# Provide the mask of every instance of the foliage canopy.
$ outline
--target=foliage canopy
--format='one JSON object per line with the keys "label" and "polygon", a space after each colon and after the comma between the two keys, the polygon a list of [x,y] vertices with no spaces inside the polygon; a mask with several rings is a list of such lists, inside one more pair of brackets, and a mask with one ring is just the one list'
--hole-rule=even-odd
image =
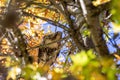
{"label": "foliage canopy", "polygon": [[[119,73],[119,64],[116,63],[120,60],[119,35],[120,18],[119,14],[120,14],[119,8],[120,10],[119,1],[115,0],[1,0],[0,3],[0,65],[1,63],[0,70],[0,79],[5,80],[17,80],[15,79],[22,80],[79,80],[117,80]],[[115,49],[115,51],[111,53],[110,49]],[[108,48],[112,46],[112,48]]]}

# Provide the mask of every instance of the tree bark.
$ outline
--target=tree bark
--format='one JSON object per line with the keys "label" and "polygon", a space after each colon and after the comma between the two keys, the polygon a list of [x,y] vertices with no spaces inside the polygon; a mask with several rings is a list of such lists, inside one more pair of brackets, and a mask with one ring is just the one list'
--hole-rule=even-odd
{"label": "tree bark", "polygon": [[98,16],[90,17],[89,15],[88,19],[89,23],[88,26],[89,24],[89,29],[91,33],[92,39],[95,46],[95,48],[98,54],[102,56],[106,55],[110,54],[109,53],[105,40],[103,38],[103,32],[101,27],[100,26],[99,20]]}
{"label": "tree bark", "polygon": [[[96,52],[97,50],[98,55],[102,56],[106,56],[110,54],[109,53],[105,40],[103,38],[103,32],[102,28],[100,24],[99,18],[99,14],[100,12],[98,8],[93,6],[92,3],[93,2],[89,3],[89,6],[87,3],[86,7],[87,11],[87,17],[86,15],[87,20],[86,20],[88,24],[88,29],[90,30],[92,39],[95,46]],[[87,1],[89,0],[85,0]]]}

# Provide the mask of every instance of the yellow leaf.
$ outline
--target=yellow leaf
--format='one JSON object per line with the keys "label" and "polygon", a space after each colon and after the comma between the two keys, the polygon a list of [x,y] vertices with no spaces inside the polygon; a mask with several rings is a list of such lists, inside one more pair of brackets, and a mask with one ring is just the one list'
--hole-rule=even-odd
{"label": "yellow leaf", "polygon": [[80,53],[73,56],[71,56],[71,58],[74,64],[77,65],[85,66],[89,61],[89,59],[85,51],[81,51]]}
{"label": "yellow leaf", "polygon": [[111,0],[97,0],[92,2],[94,6],[98,6],[105,3],[109,2]]}
{"label": "yellow leaf", "polygon": [[120,31],[120,24],[119,24],[112,22],[113,26],[113,30],[115,33],[119,33]]}

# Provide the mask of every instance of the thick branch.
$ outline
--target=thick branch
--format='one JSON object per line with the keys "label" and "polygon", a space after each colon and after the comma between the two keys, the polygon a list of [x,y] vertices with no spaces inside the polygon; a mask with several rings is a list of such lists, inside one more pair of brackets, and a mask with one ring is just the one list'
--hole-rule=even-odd
{"label": "thick branch", "polygon": [[103,31],[99,21],[99,13],[100,13],[98,8],[94,7],[91,2],[90,5],[86,7],[87,9],[88,14],[87,15],[87,22],[89,26],[90,27],[88,27],[91,33],[92,38],[93,42],[96,47],[96,50],[98,54],[98,55],[102,56],[110,54],[109,53],[105,40],[103,38]]}
{"label": "thick branch", "polygon": [[96,48],[96,50],[99,54],[100,55],[102,56],[107,55],[109,54],[108,49],[106,45],[106,43],[104,39],[103,38],[103,32],[101,27],[100,26],[99,20],[98,16],[93,16],[95,17],[88,17],[89,25],[89,29],[91,33],[93,42],[95,44]]}
{"label": "thick branch", "polygon": [[79,31],[80,30],[76,30],[77,26],[75,25],[74,24],[74,23],[70,17],[71,17],[71,16],[68,10],[67,9],[67,4],[62,1],[61,2],[61,3],[64,9],[64,14],[63,14],[69,25],[70,29],[69,35],[71,35],[71,37],[74,41],[76,45],[80,52],[80,50],[85,50],[86,50],[86,49],[82,40],[81,35]]}

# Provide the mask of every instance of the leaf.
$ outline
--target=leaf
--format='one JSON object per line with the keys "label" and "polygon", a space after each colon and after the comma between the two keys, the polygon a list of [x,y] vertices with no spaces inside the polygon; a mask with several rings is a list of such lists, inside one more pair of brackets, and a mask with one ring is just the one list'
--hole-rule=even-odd
{"label": "leaf", "polygon": [[114,54],[115,58],[118,60],[120,60],[120,56],[118,54]]}
{"label": "leaf", "polygon": [[92,1],[93,5],[95,6],[99,6],[100,5],[108,2],[112,0],[95,0],[97,1]]}
{"label": "leaf", "polygon": [[71,56],[71,58],[74,64],[77,65],[85,66],[89,61],[87,54],[86,55],[85,51],[81,51],[81,52],[73,56]]}
{"label": "leaf", "polygon": [[112,21],[113,27],[114,25],[113,30],[115,33],[116,34],[120,32],[120,24],[115,22],[113,22]]}
{"label": "leaf", "polygon": [[95,59],[96,57],[93,53],[92,49],[91,51],[90,49],[87,53],[88,57],[91,59]]}
{"label": "leaf", "polygon": [[112,0],[112,2],[111,9],[112,7],[111,13],[113,14],[112,17],[112,18],[116,24],[120,24],[120,4],[119,6],[120,1],[118,0]]}

